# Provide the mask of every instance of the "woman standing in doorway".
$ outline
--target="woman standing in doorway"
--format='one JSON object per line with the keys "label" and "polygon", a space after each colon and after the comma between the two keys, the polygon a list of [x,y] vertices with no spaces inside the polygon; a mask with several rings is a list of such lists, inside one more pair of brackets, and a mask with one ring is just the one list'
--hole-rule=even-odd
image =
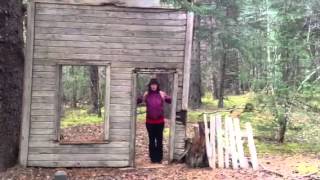
{"label": "woman standing in doorway", "polygon": [[145,102],[147,111],[146,118],[146,127],[148,132],[149,140],[149,155],[151,162],[156,163],[161,163],[163,156],[163,133],[165,120],[164,113],[164,102],[171,104],[172,98],[164,92],[160,90],[160,85],[157,79],[151,79],[148,85],[148,91],[144,93],[144,95],[138,99],[138,103]]}

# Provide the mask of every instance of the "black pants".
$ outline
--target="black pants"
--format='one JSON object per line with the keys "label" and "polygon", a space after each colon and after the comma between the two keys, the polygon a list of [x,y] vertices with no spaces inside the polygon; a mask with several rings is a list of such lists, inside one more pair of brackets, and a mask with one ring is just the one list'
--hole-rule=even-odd
{"label": "black pants", "polygon": [[149,139],[149,156],[152,162],[161,162],[163,158],[163,136],[164,124],[149,124],[147,123],[146,125],[148,133]]}

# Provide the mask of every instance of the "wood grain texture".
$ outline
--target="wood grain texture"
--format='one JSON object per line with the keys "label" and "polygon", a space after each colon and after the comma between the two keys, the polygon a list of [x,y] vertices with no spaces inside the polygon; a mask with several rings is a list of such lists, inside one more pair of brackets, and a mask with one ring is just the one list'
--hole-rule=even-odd
{"label": "wood grain texture", "polygon": [[187,23],[186,42],[185,49],[184,66],[184,70],[183,89],[182,104],[182,108],[183,110],[187,110],[188,108],[189,90],[190,82],[190,76],[192,52],[193,33],[194,19],[194,14],[191,12],[188,13]]}
{"label": "wood grain texture", "polygon": [[110,101],[111,89],[110,91],[111,83],[111,74],[110,65],[106,67],[105,82],[106,80],[105,91],[105,98],[104,102],[105,106],[104,118],[104,138],[105,140],[109,140],[110,133],[109,135],[110,129]]}
{"label": "wood grain texture", "polygon": [[[184,148],[185,126],[181,126],[175,122],[175,115],[177,110],[181,109],[183,73],[186,46],[187,16],[185,12],[159,9],[121,8],[113,6],[91,6],[98,2],[107,2],[100,0],[93,3],[85,0],[36,0],[38,3],[36,9],[34,52],[32,93],[30,138],[28,158],[28,166],[55,167],[98,167],[107,166],[115,167],[134,166],[134,153],[135,129],[134,112],[135,106],[133,79],[132,73],[135,68],[162,68],[177,69],[178,73],[175,74],[175,88],[173,98],[177,101],[172,104],[177,108],[172,111],[171,159],[182,153]],[[105,103],[109,105],[110,112],[106,112],[109,116],[105,123],[105,129],[110,131],[105,133],[105,139],[110,140],[104,144],[68,145],[60,145],[56,140],[55,120],[59,118],[55,104],[57,100],[57,89],[60,83],[56,78],[58,74],[56,65],[104,65],[108,67],[107,74],[107,90],[110,94]],[[128,0],[126,4],[134,1]]]}
{"label": "wood grain texture", "polygon": [[34,33],[34,26],[35,8],[35,4],[33,1],[29,2],[28,11],[28,21],[27,36],[27,40],[26,44],[27,44],[25,61],[24,84],[23,100],[22,115],[22,123],[21,127],[20,144],[19,161],[20,165],[25,166],[23,167],[27,166],[28,154],[29,133],[30,123],[30,106],[31,102],[32,82],[32,73],[33,55]]}
{"label": "wood grain texture", "polygon": [[35,2],[44,3],[63,4],[81,5],[100,6],[108,5],[112,5],[120,7],[131,7],[140,8],[159,9],[176,9],[175,7],[165,4],[160,3],[160,1],[158,0],[111,0],[94,0],[96,1],[88,0],[35,0]]}
{"label": "wood grain texture", "polygon": [[173,88],[172,95],[171,95],[173,102],[172,100],[171,110],[170,125],[169,142],[169,161],[173,161],[174,159],[175,144],[176,122],[176,111],[177,101],[178,83],[178,73],[175,73],[174,75],[173,84]]}
{"label": "wood grain texture", "polygon": [[56,167],[124,167],[129,166],[129,162],[127,160],[123,161],[109,161],[111,160],[105,161],[80,161],[75,160],[71,161],[28,161],[28,166],[43,167],[51,167],[49,168]]}
{"label": "wood grain texture", "polygon": [[187,18],[186,14],[182,11],[159,12],[153,13],[141,11],[140,12],[126,11],[127,12],[121,11],[103,11],[99,10],[96,8],[87,9],[69,8],[61,9],[63,8],[57,8],[50,6],[52,7],[38,7],[36,13],[36,15],[71,15],[78,16],[93,17],[114,18],[135,19],[146,19],[161,20],[165,19],[166,20],[183,20]]}
{"label": "wood grain texture", "polygon": [[246,134],[248,138],[248,144],[251,160],[251,162],[253,170],[257,170],[259,169],[259,165],[258,160],[256,149],[253,137],[253,132],[251,124],[248,121],[246,124]]}
{"label": "wood grain texture", "polygon": [[177,32],[172,32],[152,31],[143,31],[145,30],[137,31],[118,31],[108,32],[108,34],[105,30],[101,29],[87,29],[67,28],[50,28],[36,27],[35,30],[36,34],[52,34],[73,35],[90,35],[103,36],[107,35],[115,37],[131,37],[129,36],[138,37],[151,38],[158,37],[162,38],[169,37],[169,36],[173,38],[185,38],[185,31]]}
{"label": "wood grain texture", "polygon": [[133,167],[135,166],[135,152],[136,132],[136,108],[137,90],[137,79],[138,77],[136,73],[133,73],[132,76],[132,84],[131,89],[132,93],[131,102],[132,100],[131,115],[131,125],[130,142],[130,156],[129,163],[130,161],[130,166]]}
{"label": "wood grain texture", "polygon": [[[37,21],[43,21],[64,22],[84,22],[91,23],[112,24],[117,24],[138,25],[143,25],[164,26],[185,26],[187,22],[183,19],[184,20],[172,20],[160,19],[156,20],[152,19],[136,19],[116,18],[112,17],[104,18],[100,17],[80,16],[76,17],[71,15],[44,15],[40,14],[35,17],[36,22]],[[121,9],[117,11],[126,11],[126,9],[121,8]],[[61,6],[60,4],[59,7]]]}

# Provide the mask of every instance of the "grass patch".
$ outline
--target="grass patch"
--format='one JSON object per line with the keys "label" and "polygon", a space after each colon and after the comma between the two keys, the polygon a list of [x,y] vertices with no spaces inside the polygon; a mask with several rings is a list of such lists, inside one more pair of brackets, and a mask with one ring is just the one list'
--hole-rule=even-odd
{"label": "grass patch", "polygon": [[306,143],[301,143],[289,142],[281,144],[275,143],[275,142],[259,140],[255,140],[256,147],[259,154],[294,154],[311,153],[315,153],[315,154],[320,152],[320,145],[316,144]]}
{"label": "grass patch", "polygon": [[[224,102],[224,109],[227,109],[239,107],[244,107],[248,102],[252,102],[254,97],[254,94],[252,93],[248,93],[243,95],[239,95],[229,96],[225,97]],[[206,93],[204,97],[202,99],[203,109],[217,109],[218,103],[218,99],[214,99],[212,95],[210,93]]]}
{"label": "grass patch", "polygon": [[320,174],[318,171],[319,171],[318,167],[315,165],[310,164],[306,163],[299,163],[296,168],[296,171],[300,174],[308,174],[318,172],[317,174]]}
{"label": "grass patch", "polygon": [[[320,119],[317,114],[312,115],[312,114],[304,112],[300,109],[293,111],[286,135],[286,143],[282,144],[276,143],[276,137],[278,130],[278,125],[274,118],[273,113],[267,110],[261,111],[256,110],[252,112],[242,112],[242,110],[233,113],[240,117],[241,125],[243,129],[246,122],[251,122],[253,129],[256,139],[256,143],[257,151],[261,154],[269,153],[270,154],[289,154],[312,153],[320,153],[320,144],[315,142],[320,142],[320,129],[319,127]],[[201,114],[204,112],[216,111],[218,100],[213,99],[210,94],[206,94],[202,99],[203,105],[201,109],[190,111],[188,113],[188,122],[197,122],[202,120]],[[244,108],[247,103],[252,103],[254,107],[258,107],[258,105],[254,98],[255,97],[253,93],[250,93],[238,96],[228,96],[225,100],[225,108],[220,110],[226,110],[232,108]],[[219,113],[223,116],[228,115],[232,116],[229,111]]]}
{"label": "grass patch", "polygon": [[137,121],[142,122],[144,122],[146,119],[146,107],[144,106],[142,107],[137,107]]}
{"label": "grass patch", "polygon": [[[87,113],[88,109],[72,109],[68,108],[70,109],[65,109],[65,113],[62,119],[61,120],[61,127],[64,128],[76,126],[81,125],[86,125],[99,124],[103,123],[103,117],[98,117],[98,115],[94,114],[89,114]],[[102,109],[102,113],[103,115],[103,111]]]}

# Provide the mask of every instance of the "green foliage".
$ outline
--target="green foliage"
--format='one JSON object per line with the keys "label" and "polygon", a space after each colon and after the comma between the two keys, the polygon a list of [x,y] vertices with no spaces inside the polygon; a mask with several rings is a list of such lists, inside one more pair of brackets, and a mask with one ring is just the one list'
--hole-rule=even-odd
{"label": "green foliage", "polygon": [[[88,114],[88,109],[75,109],[67,108],[69,109],[65,109],[64,115],[62,119],[61,120],[61,128],[71,127],[73,126],[84,125],[99,124],[104,123],[103,117],[98,117],[98,115],[94,114]],[[103,109],[102,110],[103,112]]]}

